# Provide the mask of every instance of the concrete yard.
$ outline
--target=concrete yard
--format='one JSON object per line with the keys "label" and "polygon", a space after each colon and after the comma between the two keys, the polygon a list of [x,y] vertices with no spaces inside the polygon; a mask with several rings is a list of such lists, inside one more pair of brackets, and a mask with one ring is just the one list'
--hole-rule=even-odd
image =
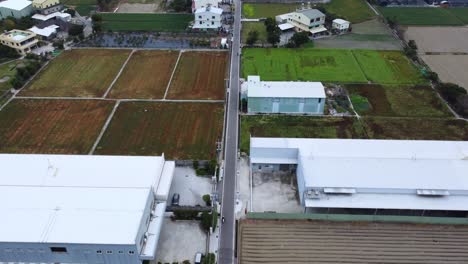
{"label": "concrete yard", "polygon": [[304,211],[302,207],[300,206],[297,195],[297,190],[296,175],[279,175],[267,173],[260,174],[256,173],[252,175],[253,195],[252,194],[253,205],[252,212],[266,212],[289,213],[300,213]]}
{"label": "concrete yard", "polygon": [[192,206],[197,205],[205,205],[202,196],[206,194],[210,194],[212,190],[211,178],[196,176],[194,169],[189,167],[176,167],[174,176],[169,196],[171,200],[174,193],[180,193],[180,199],[179,204]]}
{"label": "concrete yard", "polygon": [[173,221],[167,217],[164,221],[161,235],[159,239],[156,260],[150,264],[157,264],[158,262],[165,263],[170,263],[177,262],[181,263],[185,260],[189,260],[193,264],[195,255],[198,252],[205,253],[207,236],[200,226],[200,221],[193,221],[183,220]]}

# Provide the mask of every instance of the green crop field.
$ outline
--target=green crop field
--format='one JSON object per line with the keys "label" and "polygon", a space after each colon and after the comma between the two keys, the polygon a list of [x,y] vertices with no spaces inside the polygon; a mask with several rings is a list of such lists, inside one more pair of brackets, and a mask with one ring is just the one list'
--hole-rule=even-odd
{"label": "green crop field", "polygon": [[95,11],[97,7],[97,1],[95,0],[66,0],[61,2],[66,6],[70,6],[74,8],[81,16],[89,16],[89,15],[91,11]]}
{"label": "green crop field", "polygon": [[216,142],[220,140],[222,135],[224,108],[222,103],[161,103],[139,102],[129,102],[120,104],[112,120],[96,150],[97,154],[112,155],[160,155],[164,152],[167,159],[192,160],[210,160],[216,157]]}
{"label": "green crop field", "polygon": [[459,7],[461,8],[451,8],[447,10],[454,15],[459,19],[465,24],[468,24],[468,8],[463,8]]}
{"label": "green crop field", "polygon": [[262,80],[275,81],[312,81],[345,82],[366,82],[367,80],[353,56],[351,51],[347,50],[319,49],[244,49],[242,59],[242,72],[244,77],[251,75],[260,75]]}
{"label": "green crop field", "polygon": [[189,22],[193,21],[193,14],[140,14],[118,13],[102,13],[103,23],[103,30],[122,31],[143,31],[176,32],[181,32],[187,29]]}
{"label": "green crop field", "polygon": [[428,86],[390,86],[370,85],[364,84],[362,85],[347,85],[346,88],[348,91],[355,110],[361,115],[376,116],[409,117],[454,117],[445,104],[440,100],[435,91]]}
{"label": "green crop field", "polygon": [[424,83],[423,77],[401,52],[393,51],[357,50],[333,49],[244,49],[242,60],[242,73],[244,77],[251,75],[260,75],[263,80],[274,81],[309,81],[366,83],[369,81],[382,84],[417,84]]}
{"label": "green crop field", "polygon": [[21,95],[30,96],[46,96],[93,97],[102,96],[116,76],[123,64],[130,54],[130,50],[84,49],[76,49],[64,52],[58,57],[50,62],[48,66],[40,73],[26,89],[22,90]]}
{"label": "green crop field", "polygon": [[387,84],[422,84],[427,83],[420,72],[418,70],[400,51],[386,51],[364,50],[354,50],[353,53],[365,75],[368,80],[374,83]]}
{"label": "green crop field", "polygon": [[[325,9],[329,13],[341,18],[347,19],[353,23],[358,23],[374,18],[375,14],[367,5],[364,0],[333,0],[330,4],[318,5]],[[242,15],[247,18],[261,18],[274,17],[278,15],[294,11],[302,6],[301,4],[285,4],[267,3],[263,4],[257,3],[245,3],[242,7]]]}
{"label": "green crop field", "polygon": [[242,43],[246,43],[246,41],[248,37],[248,33],[255,30],[259,33],[259,37],[256,43],[260,44],[265,43],[267,43],[267,35],[266,28],[263,22],[245,22],[243,23],[242,24],[242,33],[241,37]]}
{"label": "green crop field", "polygon": [[363,129],[356,118],[348,117],[331,118],[321,117],[299,116],[269,115],[259,115],[255,116],[242,116],[241,121],[241,141],[240,145],[241,151],[248,153],[250,144],[250,136],[264,137],[318,138],[365,138],[365,134]]}
{"label": "green crop field", "polygon": [[462,17],[466,14],[467,10],[459,11],[451,11],[446,9],[438,8],[409,7],[408,7],[387,7],[383,8],[379,8],[382,14],[388,19],[394,20],[403,25],[408,25],[423,26],[427,25],[454,26],[464,25],[467,21],[463,22],[458,16]]}

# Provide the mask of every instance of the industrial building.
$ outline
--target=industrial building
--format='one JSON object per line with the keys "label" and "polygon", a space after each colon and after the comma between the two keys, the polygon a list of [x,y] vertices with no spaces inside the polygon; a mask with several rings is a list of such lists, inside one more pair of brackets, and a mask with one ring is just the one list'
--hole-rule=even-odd
{"label": "industrial building", "polygon": [[1,154],[0,159],[2,174],[0,181],[0,213],[0,262],[31,263],[141,264],[143,260],[154,260],[175,166],[174,162],[165,161],[164,157],[59,155],[23,155]]}
{"label": "industrial building", "polygon": [[13,17],[18,19],[23,17],[28,16],[33,12],[32,3],[31,1],[25,0],[8,0],[4,1],[0,1],[0,21],[1,19],[5,19],[8,17]]}
{"label": "industrial building", "polygon": [[437,216],[466,216],[468,211],[468,142],[458,141],[373,140],[280,138],[251,138],[250,149],[251,169],[253,173],[265,173],[279,171],[289,171],[296,174],[300,203],[305,207],[305,212],[325,213],[338,212],[368,214],[389,214]]}
{"label": "industrial building", "polygon": [[243,90],[247,90],[248,112],[251,113],[285,113],[296,114],[300,113],[305,114],[323,114],[326,97],[324,87],[321,82],[271,82],[261,81],[259,76],[248,76],[248,80],[244,84]]}

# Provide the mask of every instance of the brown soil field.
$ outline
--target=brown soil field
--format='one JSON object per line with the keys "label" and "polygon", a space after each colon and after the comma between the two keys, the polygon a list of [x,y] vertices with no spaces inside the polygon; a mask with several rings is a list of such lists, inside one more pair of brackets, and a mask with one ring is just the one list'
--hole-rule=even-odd
{"label": "brown soil field", "polygon": [[113,106],[113,102],[93,100],[30,100],[16,99],[8,104],[0,113],[0,152],[5,153],[42,153],[65,154],[86,154],[90,150]]}
{"label": "brown soil field", "polygon": [[167,97],[169,99],[207,99],[220,100],[224,99],[225,91],[225,80],[227,72],[228,58],[228,52],[210,52],[183,52],[174,75]]}
{"label": "brown soil field", "polygon": [[178,57],[179,51],[137,51],[132,56],[119,78],[114,85],[108,97],[115,98],[155,99],[162,99],[168,84]]}
{"label": "brown soil field", "polygon": [[19,94],[25,96],[53,96],[58,97],[62,96],[71,97],[99,97],[103,95],[116,76],[125,61],[130,53],[130,50],[90,49],[77,49],[63,52],[60,56],[55,59],[34,79],[30,85]]}
{"label": "brown soil field", "polygon": [[431,69],[438,74],[440,79],[444,82],[449,82],[457,84],[463,87],[468,90],[468,55],[424,55],[421,56],[424,61]]}
{"label": "brown soil field", "polygon": [[166,158],[180,160],[209,160],[214,158],[216,153],[216,141],[221,139],[222,134],[224,108],[223,104],[205,103],[162,103],[140,102],[129,102],[120,104],[112,120],[96,150],[96,154],[125,155],[160,155],[165,152]]}
{"label": "brown soil field", "polygon": [[407,41],[411,40],[415,40],[418,47],[418,52],[440,52],[445,53],[468,52],[468,27],[408,27],[403,35]]}
{"label": "brown soil field", "polygon": [[391,263],[396,264],[438,264],[443,263],[452,264],[465,262],[468,258],[468,226],[436,225],[364,222],[351,222],[275,220],[241,220],[239,228],[239,251],[238,258],[241,264],[270,263],[320,264],[327,263],[335,263],[360,264],[364,263],[381,264]]}

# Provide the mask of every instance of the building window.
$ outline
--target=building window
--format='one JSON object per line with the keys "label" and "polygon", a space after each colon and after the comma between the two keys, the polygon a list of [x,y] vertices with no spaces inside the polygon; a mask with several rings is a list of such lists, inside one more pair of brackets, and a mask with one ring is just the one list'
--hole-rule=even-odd
{"label": "building window", "polygon": [[214,22],[211,22],[211,25],[214,25]]}
{"label": "building window", "polygon": [[119,250],[118,253],[119,254],[123,254],[125,252],[123,250]]}
{"label": "building window", "polygon": [[107,249],[106,254],[113,254],[113,251],[112,250],[108,250]]}
{"label": "building window", "polygon": [[96,253],[98,254],[102,254],[102,250],[97,250]]}
{"label": "building window", "polygon": [[202,24],[202,21],[200,21],[199,24]]}
{"label": "building window", "polygon": [[212,16],[212,19],[215,19],[215,16]]}
{"label": "building window", "polygon": [[318,103],[321,103],[321,99],[323,98],[319,98],[318,101]]}
{"label": "building window", "polygon": [[130,254],[128,255],[134,255],[136,253],[132,250],[127,252]]}
{"label": "building window", "polygon": [[199,16],[199,19],[203,18],[201,17],[203,16]]}
{"label": "building window", "polygon": [[50,247],[51,252],[56,253],[67,253],[67,251],[66,247]]}

